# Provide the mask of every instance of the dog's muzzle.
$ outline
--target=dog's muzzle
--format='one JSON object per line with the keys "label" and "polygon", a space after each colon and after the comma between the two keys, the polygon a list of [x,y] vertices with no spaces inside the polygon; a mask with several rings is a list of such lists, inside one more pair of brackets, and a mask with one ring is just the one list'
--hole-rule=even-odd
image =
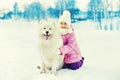
{"label": "dog's muzzle", "polygon": [[45,39],[48,40],[51,35],[52,34],[44,34]]}

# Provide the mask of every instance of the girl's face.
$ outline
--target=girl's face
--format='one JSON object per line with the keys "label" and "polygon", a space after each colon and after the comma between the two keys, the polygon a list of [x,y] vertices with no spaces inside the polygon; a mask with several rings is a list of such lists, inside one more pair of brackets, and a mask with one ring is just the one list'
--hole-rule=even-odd
{"label": "girl's face", "polygon": [[60,27],[63,29],[67,29],[67,23],[65,22],[60,22]]}

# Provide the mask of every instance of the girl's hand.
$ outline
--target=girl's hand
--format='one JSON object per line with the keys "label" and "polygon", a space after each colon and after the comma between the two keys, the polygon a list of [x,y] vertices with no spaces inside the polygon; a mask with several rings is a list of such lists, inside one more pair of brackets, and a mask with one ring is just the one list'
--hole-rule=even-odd
{"label": "girl's hand", "polygon": [[56,51],[55,49],[55,54],[61,55],[61,53],[59,49],[57,49]]}

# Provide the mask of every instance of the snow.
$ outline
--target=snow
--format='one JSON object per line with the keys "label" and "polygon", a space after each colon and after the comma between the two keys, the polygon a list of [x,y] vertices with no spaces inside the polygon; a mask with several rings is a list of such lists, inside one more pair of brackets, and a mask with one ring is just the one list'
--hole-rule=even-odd
{"label": "snow", "polygon": [[[75,27],[75,31],[78,42],[83,56],[85,57],[85,61],[83,67],[75,71],[66,69],[59,70],[57,75],[56,76],[51,74],[40,74],[39,70],[35,67],[39,65],[40,60],[38,48],[38,32],[37,28],[38,23],[34,21],[33,22],[29,22],[23,21],[22,20],[18,21],[9,20],[7,21],[0,21],[0,80],[120,80],[120,57],[119,59],[120,53],[120,46],[119,48],[120,42],[120,31],[98,31],[94,30],[96,29],[93,23],[89,21],[76,23],[74,25]],[[82,27],[77,27],[80,26]]]}

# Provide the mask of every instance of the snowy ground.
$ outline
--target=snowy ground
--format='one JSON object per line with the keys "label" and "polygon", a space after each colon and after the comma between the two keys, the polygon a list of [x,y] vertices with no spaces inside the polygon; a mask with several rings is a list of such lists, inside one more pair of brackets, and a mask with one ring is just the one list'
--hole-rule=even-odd
{"label": "snowy ground", "polygon": [[[0,21],[0,80],[120,80],[120,54],[120,31],[96,31],[94,30],[95,28],[93,23],[89,22],[83,22],[75,24],[73,25],[78,26],[78,25],[84,27],[89,30],[87,30],[80,28],[80,30],[77,26],[76,29],[75,30],[78,41],[78,42],[80,46],[82,54],[85,58],[85,61],[83,67],[78,70],[74,71],[66,69],[58,71],[58,75],[56,76],[49,74],[40,74],[38,69],[36,67],[39,63],[40,61],[39,54],[37,46],[37,40],[38,42],[37,35],[37,22],[33,22],[13,21]],[[88,25],[91,27],[87,27]]]}

